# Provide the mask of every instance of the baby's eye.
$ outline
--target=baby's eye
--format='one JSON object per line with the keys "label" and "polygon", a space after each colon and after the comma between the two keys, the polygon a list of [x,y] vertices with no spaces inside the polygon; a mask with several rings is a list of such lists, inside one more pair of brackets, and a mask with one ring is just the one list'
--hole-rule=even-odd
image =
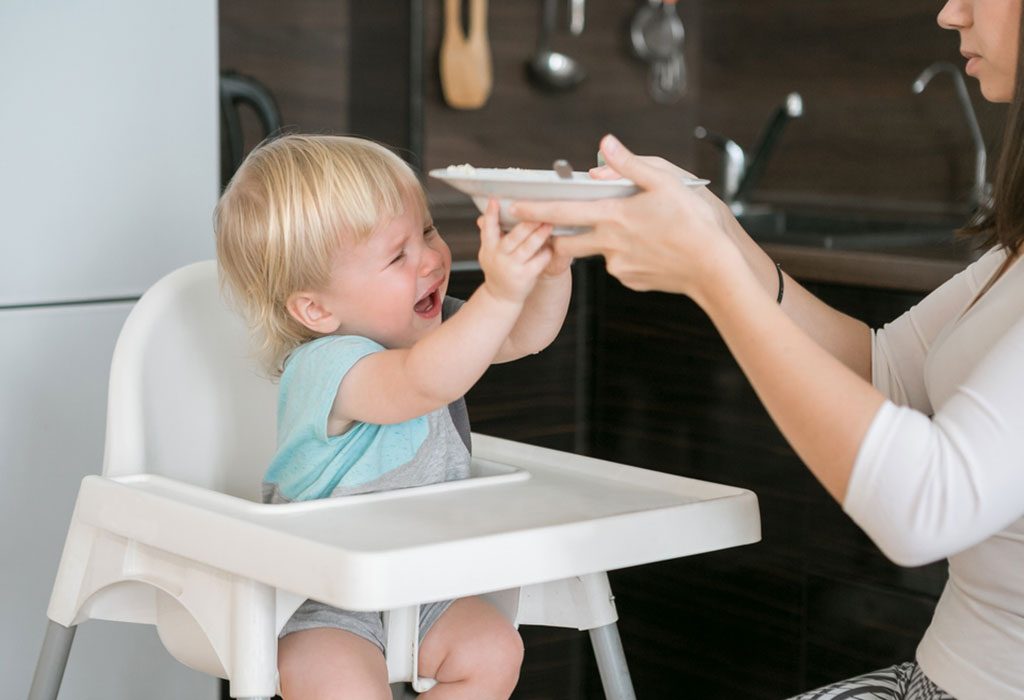
{"label": "baby's eye", "polygon": [[423,232],[424,238],[428,238],[438,233],[437,227],[432,224],[426,227]]}
{"label": "baby's eye", "polygon": [[399,262],[404,258],[406,254],[404,250],[399,253],[390,261],[389,266]]}

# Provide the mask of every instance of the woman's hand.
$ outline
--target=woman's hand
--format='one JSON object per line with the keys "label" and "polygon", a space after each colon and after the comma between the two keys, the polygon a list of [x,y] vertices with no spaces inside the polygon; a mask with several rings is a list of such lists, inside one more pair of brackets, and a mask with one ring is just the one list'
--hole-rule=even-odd
{"label": "woman's hand", "polygon": [[641,192],[629,198],[567,202],[516,202],[512,210],[517,219],[561,225],[582,225],[592,227],[592,231],[574,236],[557,237],[552,243],[556,254],[574,257],[601,255],[605,257],[608,272],[634,290],[656,290],[686,294],[700,301],[709,286],[733,271],[748,270],[726,227],[718,200],[703,188],[695,190],[680,182],[685,171],[661,159],[636,157],[613,137],[605,136],[601,147],[607,164],[598,174],[602,179],[612,173],[630,178],[641,188]]}
{"label": "woman's hand", "polygon": [[[634,156],[639,160],[655,169],[682,179],[698,179],[696,175],[661,157],[655,156]],[[699,187],[688,187],[690,191],[695,192],[711,204],[718,211],[720,219],[726,228],[732,228],[728,225],[729,221],[739,227],[734,215],[724,203],[705,186]],[[615,179],[625,177],[608,164],[589,169],[589,173],[592,178],[600,180]]]}
{"label": "woman's hand", "polygon": [[538,277],[561,259],[555,256],[551,247],[546,244],[551,236],[552,226],[538,223],[521,223],[513,227],[508,233],[502,234],[499,223],[499,208],[497,200],[491,199],[485,212],[477,221],[481,235],[481,245],[478,258],[485,277],[483,287],[495,298],[520,304],[524,302],[536,284]]}
{"label": "woman's hand", "polygon": [[[635,156],[642,162],[649,165],[653,168],[668,173],[672,173],[681,178],[696,178],[695,175],[661,157],[655,156]],[[593,179],[604,180],[615,179],[624,177],[611,166],[606,164],[589,169],[589,174]]]}

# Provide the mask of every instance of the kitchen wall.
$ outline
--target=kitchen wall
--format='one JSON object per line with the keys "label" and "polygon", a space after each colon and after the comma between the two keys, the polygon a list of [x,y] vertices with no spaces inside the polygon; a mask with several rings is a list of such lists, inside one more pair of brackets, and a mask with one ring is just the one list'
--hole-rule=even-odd
{"label": "kitchen wall", "polygon": [[[492,6],[491,35],[495,66],[495,92],[485,109],[461,113],[443,106],[437,80],[427,80],[426,166],[433,167],[455,162],[545,167],[553,157],[564,155],[582,166],[592,161],[594,144],[605,131],[615,132],[638,152],[664,155],[713,180],[721,180],[719,151],[692,139],[693,126],[699,123],[752,149],[770,115],[790,91],[801,92],[806,115],[788,125],[762,180],[761,192],[786,200],[815,200],[823,196],[853,204],[942,202],[963,200],[972,182],[973,152],[964,117],[956,101],[950,76],[940,74],[922,95],[914,95],[909,87],[921,70],[935,60],[949,60],[962,67],[956,34],[939,28],[934,17],[941,5],[933,0],[894,0],[880,4],[849,0],[712,0],[682,0],[679,4],[685,27],[691,93],[676,105],[658,105],[645,93],[645,65],[631,57],[626,40],[627,26],[640,3],[633,0],[601,0],[588,3],[588,27],[580,39],[569,39],[563,31],[558,47],[580,60],[590,70],[590,80],[574,92],[551,97],[531,88],[521,71],[536,35],[538,2],[513,2]],[[985,103],[972,79],[968,84],[987,142],[997,142],[1004,108]],[[434,75],[441,32],[440,3],[428,3],[428,75]]]}
{"label": "kitchen wall", "polygon": [[[893,204],[911,207],[963,200],[971,182],[974,154],[949,75],[939,75],[922,96],[912,94],[909,86],[923,68],[937,59],[961,64],[956,34],[938,28],[934,17],[942,5],[934,0],[892,0],[880,4],[851,0],[680,0],[690,87],[688,95],[673,105],[658,105],[646,93],[647,69],[629,50],[627,28],[642,0],[590,0],[583,35],[571,38],[562,22],[553,46],[579,60],[590,78],[574,91],[557,95],[540,91],[528,81],[524,68],[538,41],[541,1],[521,0],[490,3],[489,29],[495,85],[489,102],[479,111],[457,111],[443,104],[438,75],[438,56],[444,24],[441,0],[377,3],[366,0],[297,0],[286,7],[265,0],[221,2],[221,66],[244,71],[266,82],[278,98],[286,125],[301,130],[362,133],[417,152],[408,156],[428,168],[463,162],[495,166],[546,167],[556,157],[566,157],[579,168],[591,164],[599,136],[612,130],[637,151],[662,155],[719,181],[720,156],[712,146],[694,142],[692,128],[699,123],[752,149],[771,112],[791,90],[802,93],[806,114],[787,127],[759,187],[762,196],[788,201],[829,200],[867,206]],[[1004,107],[985,103],[972,80],[968,84],[989,149],[997,146]],[[421,55],[409,56],[409,21],[420,13],[423,23]],[[443,186],[430,183],[435,199],[446,201],[459,197]],[[422,90],[410,95],[410,73],[422,74]]]}
{"label": "kitchen wall", "polygon": [[[923,69],[935,60],[949,60],[962,69],[958,35],[938,27],[935,16],[943,4],[934,0],[895,0],[868,3],[856,0],[774,0],[770,3],[747,0],[705,0],[703,4],[701,65],[702,79],[699,120],[745,145],[753,144],[768,113],[788,91],[798,90],[804,98],[805,116],[790,125],[764,177],[763,189],[792,195],[846,197],[919,202],[962,200],[971,185],[973,153],[965,121],[954,95],[951,75],[938,75],[921,95],[912,94],[911,84]],[[984,102],[973,78],[967,83],[985,138],[991,148],[998,140],[1005,108]],[[699,170],[714,177],[715,155],[709,147],[699,149]]]}
{"label": "kitchen wall", "polygon": [[[468,162],[479,166],[548,168],[556,157],[566,158],[579,170],[595,164],[597,144],[603,133],[613,132],[638,151],[659,154],[681,163],[690,163],[696,146],[691,138],[701,94],[702,75],[699,68],[702,2],[679,2],[679,9],[687,31],[685,45],[690,91],[680,102],[664,106],[653,101],[647,93],[648,67],[630,53],[628,33],[630,20],[639,4],[634,0],[592,0],[587,3],[586,26],[582,36],[570,37],[563,20],[552,47],[576,59],[589,76],[577,89],[563,93],[543,92],[529,81],[524,66],[534,52],[539,30],[541,2],[524,0],[490,4],[490,35],[494,72],[494,90],[488,103],[478,111],[457,111],[446,106],[442,101],[437,59],[443,28],[441,2],[427,2],[426,39],[425,168]],[[433,189],[440,198],[448,189],[439,185]]]}
{"label": "kitchen wall", "polygon": [[[342,133],[348,129],[350,59],[349,3],[345,0],[292,0],[286,4],[269,0],[221,0],[219,4],[219,36],[220,66],[222,71],[233,70],[253,77],[265,84],[273,94],[280,108],[285,128],[311,132]],[[255,115],[242,108],[241,115],[248,148],[255,145],[261,136]]]}

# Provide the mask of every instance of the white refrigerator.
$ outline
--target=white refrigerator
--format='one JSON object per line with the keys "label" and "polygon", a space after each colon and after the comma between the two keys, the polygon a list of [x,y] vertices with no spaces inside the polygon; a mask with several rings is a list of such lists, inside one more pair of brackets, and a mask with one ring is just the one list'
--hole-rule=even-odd
{"label": "white refrigerator", "polygon": [[[46,606],[78,485],[84,475],[101,471],[108,370],[116,336],[135,299],[161,275],[184,264],[213,256],[211,216],[219,188],[217,0],[0,0],[0,672],[6,697],[26,697],[46,622]],[[61,697],[79,700],[212,699],[219,697],[217,681],[179,665],[164,651],[151,627],[90,621],[79,629],[72,649]]]}

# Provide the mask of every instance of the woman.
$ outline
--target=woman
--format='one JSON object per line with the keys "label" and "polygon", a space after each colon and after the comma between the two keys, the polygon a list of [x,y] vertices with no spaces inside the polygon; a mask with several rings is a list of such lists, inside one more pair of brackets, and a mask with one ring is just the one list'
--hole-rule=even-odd
{"label": "woman", "polygon": [[726,207],[705,190],[690,190],[679,183],[680,170],[662,160],[636,157],[611,136],[600,145],[608,166],[593,173],[598,177],[627,176],[644,190],[629,199],[590,202],[519,202],[512,209],[518,219],[594,227],[592,232],[556,241],[557,252],[575,257],[603,254],[609,272],[633,289],[683,293],[697,302],[713,321],[782,433],[829,492],[894,562],[911,567],[949,557],[951,575],[914,661],[806,694],[804,698],[948,698],[971,699],[1024,698],[1024,292],[1024,266],[1017,264],[1024,235],[1024,71],[1018,68],[1022,0],[948,0],[938,16],[940,26],[958,31],[968,74],[977,78],[986,100],[1012,103],[992,208],[967,230],[987,237],[993,246],[983,257],[879,332],[828,307],[783,273],[739,226]]}

